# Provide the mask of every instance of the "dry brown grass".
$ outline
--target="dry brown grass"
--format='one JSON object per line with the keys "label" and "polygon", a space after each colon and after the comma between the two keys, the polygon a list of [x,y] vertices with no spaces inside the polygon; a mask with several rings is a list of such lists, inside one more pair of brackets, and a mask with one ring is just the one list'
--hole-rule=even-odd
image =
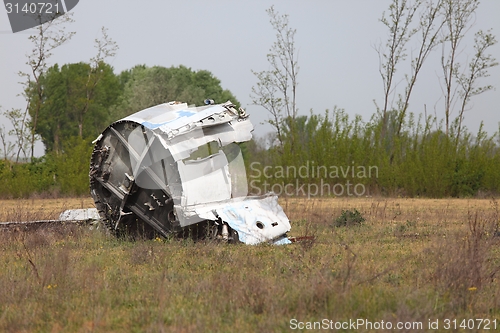
{"label": "dry brown grass", "polygon": [[[40,229],[36,232],[0,232],[0,330],[8,332],[30,331],[51,332],[235,332],[290,332],[290,320],[313,321],[328,319],[336,321],[363,318],[374,321],[419,321],[472,318],[500,319],[500,286],[498,278],[500,266],[500,242],[496,228],[499,221],[499,213],[495,201],[472,199],[451,199],[447,200],[417,199],[347,198],[343,199],[282,199],[281,203],[292,222],[291,236],[315,235],[315,241],[278,247],[265,245],[254,246],[232,245],[184,240],[125,241],[111,238],[102,233],[68,225],[61,229]],[[333,221],[346,209],[358,209],[366,220],[361,226],[334,227]],[[40,206],[49,211],[86,206],[87,201],[78,200],[71,202],[42,203],[33,214],[40,214]]]}
{"label": "dry brown grass", "polygon": [[0,200],[0,222],[21,222],[39,220],[48,220],[57,219],[60,213],[68,209],[74,209],[94,207],[93,200],[89,197],[87,198],[72,198],[50,199],[28,199],[6,200]]}

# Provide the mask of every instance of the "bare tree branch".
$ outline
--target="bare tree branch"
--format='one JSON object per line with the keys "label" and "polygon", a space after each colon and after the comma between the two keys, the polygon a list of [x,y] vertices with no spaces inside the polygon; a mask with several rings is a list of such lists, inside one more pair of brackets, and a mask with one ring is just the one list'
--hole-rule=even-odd
{"label": "bare tree branch", "polygon": [[[443,13],[445,22],[443,34],[443,38],[444,42],[441,60],[441,64],[444,76],[445,118],[446,134],[449,135],[450,125],[450,118],[452,110],[452,106],[455,96],[454,80],[458,73],[460,66],[457,59],[459,52],[459,46],[466,33],[471,27],[470,23],[479,4],[479,0],[444,0]],[[445,47],[449,45],[449,51],[447,56],[445,56]]]}
{"label": "bare tree branch", "polygon": [[[270,66],[270,70],[258,72],[252,71],[258,80],[257,85],[253,87],[251,96],[253,104],[262,106],[270,113],[272,118],[268,122],[275,128],[280,144],[283,145],[283,137],[281,128],[284,124],[285,118],[295,120],[298,111],[296,106],[297,80],[299,69],[297,52],[295,46],[295,39],[296,30],[289,27],[288,14],[280,15],[272,6],[266,10],[270,18],[270,22],[276,33],[276,40],[271,47],[267,59]],[[291,128],[292,140],[293,141],[294,132]],[[291,121],[292,127],[295,122]]]}
{"label": "bare tree branch", "polygon": [[[36,27],[38,34],[30,35],[29,40],[33,43],[33,48],[30,54],[26,54],[28,59],[26,63],[30,69],[29,73],[20,71],[19,75],[25,79],[23,83],[25,92],[24,95],[27,101],[20,130],[22,134],[28,130],[31,134],[28,140],[31,150],[31,158],[34,158],[34,148],[37,137],[36,133],[38,121],[38,116],[44,96],[43,88],[40,82],[40,77],[44,74],[48,67],[48,60],[52,55],[52,53],[55,49],[71,39],[75,32],[67,32],[65,24],[75,22],[72,18],[72,13],[67,13]],[[36,92],[34,95],[36,99],[34,104],[30,97],[32,94],[27,93],[28,89]],[[18,161],[22,146],[24,148],[24,142],[20,142],[16,160]],[[31,120],[28,127],[28,119],[31,112]],[[24,141],[25,135],[21,135]]]}

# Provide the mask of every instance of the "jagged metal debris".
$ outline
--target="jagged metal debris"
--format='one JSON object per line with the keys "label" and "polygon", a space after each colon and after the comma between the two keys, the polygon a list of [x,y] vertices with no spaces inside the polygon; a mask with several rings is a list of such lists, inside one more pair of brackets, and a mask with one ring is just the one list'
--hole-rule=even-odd
{"label": "jagged metal debris", "polygon": [[54,226],[61,225],[61,222],[64,223],[89,224],[90,225],[98,224],[101,219],[99,214],[96,208],[87,208],[85,209],[72,209],[63,211],[59,216],[58,219],[32,220],[30,221],[10,221],[0,222],[0,229],[4,228],[19,227],[26,228],[30,228],[36,226]]}
{"label": "jagged metal debris", "polygon": [[169,235],[176,234],[207,235],[246,244],[255,244],[266,242],[277,244],[290,243],[286,235],[291,227],[287,217],[278,203],[278,197],[271,193],[260,196],[247,196],[248,192],[245,167],[239,144],[251,140],[253,126],[244,110],[237,110],[231,102],[195,107],[184,103],[170,102],[140,111],[112,124],[96,139],[90,166],[90,180],[91,194],[102,220],[110,230],[116,233],[135,233]]}

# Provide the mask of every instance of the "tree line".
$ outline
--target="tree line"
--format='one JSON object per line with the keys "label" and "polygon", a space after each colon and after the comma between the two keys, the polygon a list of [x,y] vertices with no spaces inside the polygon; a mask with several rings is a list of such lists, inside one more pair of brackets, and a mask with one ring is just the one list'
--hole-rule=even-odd
{"label": "tree line", "polygon": [[[458,120],[452,123],[447,136],[444,121],[431,117],[409,113],[403,118],[398,136],[397,130],[401,120],[395,112],[388,112],[389,130],[384,130],[384,120],[381,114],[375,114],[369,121],[363,121],[360,116],[351,117],[342,109],[336,108],[321,115],[315,114],[288,119],[282,129],[283,146],[276,141],[270,148],[265,148],[269,143],[262,139],[250,143],[246,149],[250,159],[247,166],[250,189],[256,195],[270,189],[281,195],[324,196],[370,196],[375,195],[413,197],[465,197],[498,195],[500,191],[500,134],[488,135],[481,127],[474,133],[463,127],[458,142],[455,138],[459,128]],[[292,125],[300,135],[293,146],[290,136]]]}

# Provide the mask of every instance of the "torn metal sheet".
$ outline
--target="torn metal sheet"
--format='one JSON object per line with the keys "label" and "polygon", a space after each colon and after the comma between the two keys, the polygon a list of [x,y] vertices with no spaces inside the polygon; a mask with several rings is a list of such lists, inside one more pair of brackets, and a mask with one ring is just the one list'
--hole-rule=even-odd
{"label": "torn metal sheet", "polygon": [[276,196],[271,194],[259,197],[247,197],[248,191],[245,167],[239,144],[251,139],[253,127],[247,114],[241,109],[237,110],[231,102],[192,108],[184,103],[171,102],[145,109],[112,124],[96,139],[90,167],[91,193],[100,216],[109,228],[116,232],[154,232],[166,236],[205,226],[219,236],[249,244],[268,242],[280,244],[287,243],[286,233],[290,230],[289,221],[279,204]]}
{"label": "torn metal sheet", "polygon": [[78,209],[66,210],[61,213],[59,217],[59,221],[96,221],[100,219],[100,216],[96,208],[89,208],[85,209]]}
{"label": "torn metal sheet", "polygon": [[100,220],[100,216],[96,208],[89,208],[85,209],[79,209],[65,210],[59,215],[58,219],[48,220],[17,221],[4,222],[0,222],[0,229],[7,228],[23,228],[23,230],[28,230],[32,228],[36,228],[46,226],[60,226],[65,223],[76,224],[85,224],[92,225],[97,224]]}
{"label": "torn metal sheet", "polygon": [[274,242],[279,240],[284,244],[290,243],[290,241],[281,239],[291,228],[289,221],[282,208],[278,203],[278,197],[271,193],[267,195],[256,197],[248,197],[243,200],[235,200],[225,203],[209,205],[195,208],[199,216],[209,220],[216,220],[220,218],[230,226],[233,230],[237,231],[238,235],[240,241],[246,244],[256,244],[264,242]]}

